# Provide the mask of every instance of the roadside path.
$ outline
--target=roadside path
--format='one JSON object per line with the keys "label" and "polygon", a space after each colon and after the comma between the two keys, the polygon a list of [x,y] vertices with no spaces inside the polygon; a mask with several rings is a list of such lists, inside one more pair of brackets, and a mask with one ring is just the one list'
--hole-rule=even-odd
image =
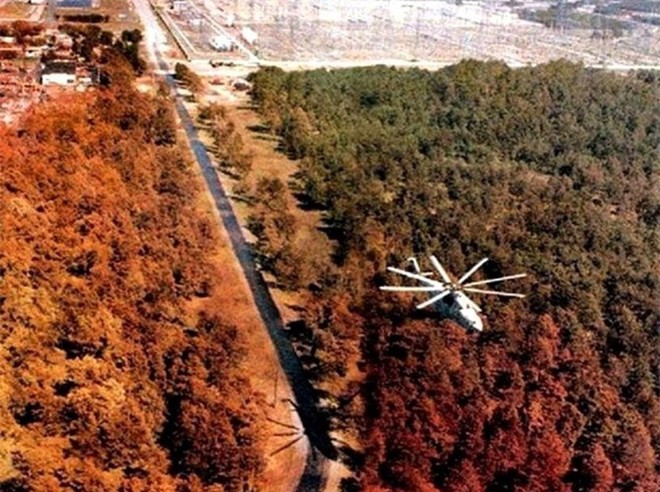
{"label": "roadside path", "polygon": [[[271,296],[268,287],[261,274],[257,270],[251,249],[244,237],[241,227],[204,146],[200,140],[194,124],[181,99],[176,97],[176,108],[196,160],[200,167],[206,183],[247,281],[260,315],[275,347],[283,371],[287,377],[294,395],[299,417],[311,445],[321,452],[316,456],[308,451],[306,461],[306,466],[298,488],[302,492],[321,490],[324,480],[326,458],[337,458],[337,452],[330,440],[326,423],[317,412],[314,390],[304,374],[302,366],[289,341],[286,337],[280,313]],[[173,79],[168,75],[168,83],[174,84]]]}
{"label": "roadside path", "polygon": [[[307,451],[306,466],[297,489],[301,492],[322,490],[329,459],[336,459],[337,451],[331,441],[328,433],[327,422],[316,409],[316,399],[314,390],[305,376],[300,362],[284,332],[284,326],[279,312],[271,296],[267,285],[262,276],[257,270],[251,249],[244,237],[241,227],[204,146],[200,140],[192,119],[184,105],[181,97],[176,96],[175,101],[176,109],[192,150],[231,243],[233,250],[247,281],[260,315],[275,347],[282,370],[288,379],[295,398],[295,405],[309,443],[319,453]],[[163,59],[162,50],[167,40],[147,0],[132,0],[144,27],[144,40],[150,58],[173,91],[176,89],[176,84],[170,73],[169,64]]]}

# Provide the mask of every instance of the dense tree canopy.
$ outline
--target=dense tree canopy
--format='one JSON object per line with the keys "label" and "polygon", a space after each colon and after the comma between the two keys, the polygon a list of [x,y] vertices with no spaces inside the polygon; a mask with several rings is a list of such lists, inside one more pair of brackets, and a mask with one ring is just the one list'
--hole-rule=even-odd
{"label": "dense tree canopy", "polygon": [[133,90],[131,61],[114,48],[102,54],[105,87],[95,93],[64,96],[32,109],[15,128],[0,127],[0,470],[0,489],[19,491],[76,490],[94,491],[217,490],[245,490],[254,485],[263,464],[255,421],[256,398],[243,372],[245,345],[239,329],[224,321],[221,306],[209,307],[205,313],[191,307],[212,296],[220,280],[206,257],[215,251],[217,237],[210,219],[198,210],[199,193],[185,148],[178,147],[171,102],[165,95],[149,96]]}
{"label": "dense tree canopy", "polygon": [[[349,395],[343,390],[334,396],[338,427],[357,426],[366,457],[357,471],[362,487],[417,490],[657,490],[660,458],[660,339],[658,309],[660,241],[660,80],[654,72],[613,75],[560,61],[537,67],[513,70],[500,63],[464,62],[434,73],[381,67],[293,73],[264,68],[253,76],[253,100],[290,155],[300,159],[301,183],[308,205],[323,207],[332,237],[337,239],[337,275],[318,278],[323,287],[306,309],[313,341],[323,340],[324,357],[346,364],[346,346],[360,347],[362,375],[357,378],[350,368],[326,373],[326,380],[352,376],[359,385],[363,403],[345,411]],[[531,275],[513,288],[529,295],[523,302],[479,297],[487,322],[483,335],[466,334],[452,323],[429,315],[412,319],[413,298],[379,293],[387,263],[401,265],[410,254],[438,254],[457,276],[483,256],[492,258],[481,275],[492,276],[524,270]],[[347,293],[351,298],[341,315],[328,314],[346,303]]]}

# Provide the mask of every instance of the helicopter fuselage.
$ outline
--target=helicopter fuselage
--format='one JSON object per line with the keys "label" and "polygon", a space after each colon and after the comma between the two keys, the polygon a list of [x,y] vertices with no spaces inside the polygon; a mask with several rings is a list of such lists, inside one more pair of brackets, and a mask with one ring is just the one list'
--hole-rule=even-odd
{"label": "helicopter fuselage", "polygon": [[471,306],[468,297],[460,291],[454,291],[435,304],[437,310],[444,316],[448,317],[467,330],[479,331],[480,333],[483,329],[483,323],[476,309]]}

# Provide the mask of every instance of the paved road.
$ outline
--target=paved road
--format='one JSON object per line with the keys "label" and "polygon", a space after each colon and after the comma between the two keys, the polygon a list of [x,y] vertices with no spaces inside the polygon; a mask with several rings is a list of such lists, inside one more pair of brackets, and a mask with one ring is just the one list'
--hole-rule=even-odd
{"label": "paved road", "polygon": [[[232,247],[246,278],[260,315],[275,347],[283,371],[287,377],[295,397],[296,407],[309,442],[319,453],[307,453],[305,469],[297,490],[301,492],[321,490],[324,484],[327,459],[337,459],[337,451],[330,439],[328,432],[327,421],[316,409],[316,394],[305,375],[299,360],[285,334],[282,319],[263,278],[257,270],[250,246],[247,244],[240,225],[204,146],[201,142],[193,122],[180,97],[175,97],[176,108],[192,150],[231,242]],[[166,37],[151,10],[147,0],[133,0],[135,7],[144,27],[145,44],[150,57],[174,92],[176,85],[170,73],[170,67],[161,54],[161,49],[166,41]]]}
{"label": "paved road", "polygon": [[48,23],[52,23],[55,21],[55,17],[57,4],[57,0],[47,0],[47,2],[44,13],[44,21]]}

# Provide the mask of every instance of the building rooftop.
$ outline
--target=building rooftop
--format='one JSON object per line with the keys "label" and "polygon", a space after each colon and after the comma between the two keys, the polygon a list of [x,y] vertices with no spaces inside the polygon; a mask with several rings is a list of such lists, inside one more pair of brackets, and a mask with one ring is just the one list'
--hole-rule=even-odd
{"label": "building rooftop", "polygon": [[57,0],[57,8],[92,8],[93,4],[92,0]]}
{"label": "building rooftop", "polygon": [[75,75],[76,71],[76,66],[75,62],[63,61],[53,61],[46,63],[42,71],[42,75],[57,73],[63,73]]}

